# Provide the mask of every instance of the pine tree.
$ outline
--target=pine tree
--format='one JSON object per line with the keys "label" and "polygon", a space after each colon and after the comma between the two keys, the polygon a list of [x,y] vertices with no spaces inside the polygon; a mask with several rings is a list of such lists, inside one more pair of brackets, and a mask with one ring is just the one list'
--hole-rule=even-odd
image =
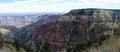
{"label": "pine tree", "polygon": [[47,41],[45,41],[44,45],[41,50],[41,52],[51,52],[50,45],[51,44]]}

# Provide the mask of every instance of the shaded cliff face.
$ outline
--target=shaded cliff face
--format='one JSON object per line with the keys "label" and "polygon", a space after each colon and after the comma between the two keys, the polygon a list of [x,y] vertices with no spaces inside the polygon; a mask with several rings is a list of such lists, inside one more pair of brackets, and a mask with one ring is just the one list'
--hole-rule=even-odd
{"label": "shaded cliff face", "polygon": [[[119,27],[120,16],[118,15],[120,14],[119,10],[115,10],[101,9],[79,9],[77,10],[72,10],[68,13],[62,16],[58,16],[58,19],[56,21],[52,22],[39,25],[38,24],[32,32],[31,31],[32,35],[31,33],[31,38],[27,39],[27,36],[26,39],[30,42],[26,42],[29,44],[27,45],[31,44],[35,44],[35,48],[36,46],[38,50],[42,47],[43,49],[45,45],[44,45],[46,41],[49,42],[50,46],[49,48],[53,51],[62,51],[66,48],[71,48],[78,49],[78,50],[74,50],[76,51],[80,51],[79,50],[79,48],[75,48],[80,45],[80,49],[80,50],[84,50],[86,46],[87,47],[92,46],[95,44],[93,43],[98,43],[97,45],[101,44],[102,42],[103,41],[111,36],[111,34],[120,34],[117,32],[116,31],[120,30]],[[29,32],[29,31],[25,33],[26,34],[30,33]],[[82,45],[84,46],[81,46]]]}

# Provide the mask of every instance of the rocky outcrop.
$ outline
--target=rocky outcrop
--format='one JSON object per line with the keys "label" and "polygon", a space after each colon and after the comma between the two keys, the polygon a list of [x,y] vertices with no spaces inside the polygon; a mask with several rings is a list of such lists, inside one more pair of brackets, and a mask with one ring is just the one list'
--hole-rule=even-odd
{"label": "rocky outcrop", "polygon": [[[32,44],[30,42],[31,42],[36,45],[37,45],[38,50],[42,47],[44,47],[44,43],[47,41],[49,42],[50,46],[50,48],[51,50],[56,52],[57,51],[61,51],[67,48],[76,48],[76,46],[83,44],[85,44],[81,49],[84,49],[84,46],[93,46],[92,45],[97,42],[101,43],[101,41],[103,41],[107,38],[113,33],[110,32],[114,30],[112,29],[116,29],[112,27],[115,27],[114,25],[117,24],[118,27],[119,17],[120,18],[118,14],[119,14],[119,9],[116,13],[116,10],[102,9],[79,9],[77,10],[72,10],[68,13],[62,16],[59,16],[59,18],[55,20],[57,21],[42,24],[35,26],[35,28],[32,32],[31,36],[28,40],[30,41],[28,44]],[[25,33],[25,34],[29,33],[29,31]],[[120,28],[117,28],[117,30],[118,29]],[[87,44],[90,43],[89,45]],[[54,17],[53,15],[52,17]],[[112,25],[113,23],[113,26]],[[39,45],[41,46],[38,46]]]}
{"label": "rocky outcrop", "polygon": [[40,16],[45,18],[41,18],[37,21],[36,22],[21,28],[21,30],[20,30],[14,34],[15,39],[18,39],[22,45],[27,46],[29,46],[27,47],[32,50],[29,51],[43,51],[48,52],[46,51],[58,52],[58,51],[79,52],[85,50],[87,48],[99,45],[101,45],[103,41],[107,39],[113,35],[113,34],[120,34],[120,33],[117,32],[120,30],[119,28],[120,14],[120,10],[103,9],[75,9],[77,10],[72,10],[68,13],[64,15],[59,16],[59,15],[42,16]]}

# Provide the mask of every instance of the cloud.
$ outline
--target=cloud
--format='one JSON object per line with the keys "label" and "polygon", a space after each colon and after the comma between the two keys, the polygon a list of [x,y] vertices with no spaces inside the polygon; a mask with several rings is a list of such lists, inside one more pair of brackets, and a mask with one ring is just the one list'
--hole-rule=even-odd
{"label": "cloud", "polygon": [[[34,11],[35,11],[35,12],[40,10],[42,7],[46,7],[47,4],[61,1],[63,0],[45,0],[47,1],[43,0],[26,0],[24,1],[12,3],[2,4],[1,2],[0,6],[1,10],[0,8],[0,12],[22,12],[20,11],[24,12],[31,11],[29,12]],[[36,9],[37,7],[37,11]]]}
{"label": "cloud", "polygon": [[120,4],[120,0],[96,0],[93,2],[100,4]]}
{"label": "cloud", "polygon": [[115,6],[120,4],[120,0],[24,0],[20,1],[14,0],[15,2],[4,3],[0,3],[0,12],[51,12],[60,11],[58,12],[63,11],[68,11],[72,9],[82,8],[93,7],[98,7],[96,8],[100,7],[105,8],[103,7],[109,8],[111,7],[107,7],[111,5],[112,5],[111,8],[113,7],[115,7],[115,8],[119,6]]}
{"label": "cloud", "polygon": [[77,0],[78,2],[83,3],[87,3],[87,4],[91,2],[88,0]]}

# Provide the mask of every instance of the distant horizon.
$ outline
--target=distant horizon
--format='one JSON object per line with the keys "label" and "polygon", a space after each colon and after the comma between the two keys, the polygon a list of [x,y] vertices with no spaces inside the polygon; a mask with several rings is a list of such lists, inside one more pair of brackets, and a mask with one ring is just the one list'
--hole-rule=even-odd
{"label": "distant horizon", "polygon": [[[67,13],[71,11],[71,10],[80,9],[110,9],[108,8],[74,8],[76,9],[71,9],[67,11],[57,11],[49,12],[45,11],[47,12],[38,11],[26,12],[23,11],[23,12],[0,12],[0,14],[3,13],[11,13],[15,14],[16,13],[16,14],[25,13]],[[116,8],[112,8],[112,9],[109,10],[120,10],[120,9]]]}
{"label": "distant horizon", "polygon": [[[75,10],[77,9],[72,9],[68,11],[66,11],[62,12],[64,11],[60,12],[0,12],[0,16],[20,16],[33,15],[45,15],[49,14],[47,15],[52,14],[64,14],[70,12],[71,10]],[[106,8],[79,8],[82,9],[108,9]],[[112,10],[120,10],[120,9],[109,9]]]}
{"label": "distant horizon", "polygon": [[6,13],[0,13],[0,16],[24,16],[29,15],[27,16],[32,15],[51,15],[49,14],[53,15],[52,14],[58,15],[56,14],[65,14],[67,12],[8,12]]}

